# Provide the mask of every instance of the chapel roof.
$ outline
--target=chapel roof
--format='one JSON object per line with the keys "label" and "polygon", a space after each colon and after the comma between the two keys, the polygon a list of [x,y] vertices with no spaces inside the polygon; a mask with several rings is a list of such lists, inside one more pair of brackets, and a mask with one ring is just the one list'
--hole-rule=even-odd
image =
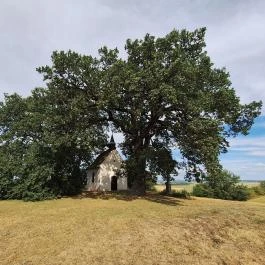
{"label": "chapel roof", "polygon": [[107,145],[108,147],[108,149],[107,150],[102,152],[94,161],[89,167],[88,169],[95,169],[99,167],[104,161],[111,152],[112,151],[116,149],[116,143],[115,143],[113,135],[112,135],[110,139],[110,140]]}
{"label": "chapel roof", "polygon": [[100,154],[89,167],[89,169],[94,169],[99,167],[104,161],[110,153],[112,150],[113,149],[109,149],[105,151]]}

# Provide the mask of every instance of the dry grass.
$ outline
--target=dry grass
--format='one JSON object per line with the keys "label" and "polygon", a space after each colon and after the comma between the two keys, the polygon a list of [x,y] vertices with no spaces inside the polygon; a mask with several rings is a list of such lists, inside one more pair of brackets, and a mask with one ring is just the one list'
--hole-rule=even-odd
{"label": "dry grass", "polygon": [[260,184],[260,182],[246,182],[248,181],[244,182],[243,180],[242,184],[247,185],[249,187],[259,186]]}
{"label": "dry grass", "polygon": [[[125,196],[93,198],[67,198],[59,200],[33,203],[26,203],[18,201],[0,201],[0,265],[35,265],[113,264],[117,265],[122,264],[190,264],[194,265],[199,264],[207,265],[214,264],[248,264],[265,264],[265,203],[252,201],[248,202],[236,202],[197,198],[193,200],[180,200],[154,195],[150,195],[145,198],[129,198]],[[259,200],[265,202],[265,198]]]}
{"label": "dry grass", "polygon": [[[188,182],[185,184],[172,184],[171,188],[173,189],[171,190],[178,191],[185,190],[189,192],[192,192],[193,188],[196,184],[197,183],[188,183]],[[261,183],[257,182],[242,182],[242,184],[249,186],[247,187],[252,187],[257,186]],[[155,186],[155,190],[159,192],[165,189],[165,185],[163,184],[158,184],[156,185]]]}
{"label": "dry grass", "polygon": [[[172,184],[171,187],[172,191],[178,191],[185,190],[189,192],[192,192],[194,185],[197,185],[194,183],[188,183],[186,184]],[[165,185],[161,184],[157,184],[156,186],[155,184],[155,190],[159,192],[165,189],[166,188]]]}
{"label": "dry grass", "polygon": [[265,196],[262,196],[255,198],[250,201],[253,202],[264,203],[265,205]]}

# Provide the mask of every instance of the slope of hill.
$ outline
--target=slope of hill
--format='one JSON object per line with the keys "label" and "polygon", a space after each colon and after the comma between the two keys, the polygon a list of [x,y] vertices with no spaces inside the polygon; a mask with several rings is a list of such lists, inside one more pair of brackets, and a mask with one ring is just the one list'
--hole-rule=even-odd
{"label": "slope of hill", "polygon": [[15,201],[0,201],[0,264],[5,265],[33,265],[112,264],[205,264],[264,264],[265,256],[265,203],[252,201],[246,202],[236,202],[199,198],[191,200],[181,200],[153,195],[149,195],[144,198],[119,197],[115,198],[66,198],[59,200],[30,203]]}

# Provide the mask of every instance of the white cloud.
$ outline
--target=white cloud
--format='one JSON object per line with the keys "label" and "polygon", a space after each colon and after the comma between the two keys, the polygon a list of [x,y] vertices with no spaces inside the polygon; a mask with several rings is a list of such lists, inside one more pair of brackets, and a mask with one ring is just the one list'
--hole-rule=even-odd
{"label": "white cloud", "polygon": [[234,173],[238,175],[243,179],[254,180],[265,180],[265,164],[257,161],[248,159],[249,158],[235,160],[231,159],[223,158],[222,160],[222,164],[225,168]]}
{"label": "white cloud", "polygon": [[164,35],[174,28],[184,28],[193,29],[203,26],[207,26],[207,50],[218,67],[226,66],[231,74],[231,80],[243,102],[262,99],[265,101],[265,77],[263,72],[265,68],[265,36],[262,32],[265,24],[265,2],[261,0],[251,1],[208,0],[180,1],[169,0],[165,1],[115,0],[93,0],[89,1],[81,0],[77,1],[67,0],[48,0],[44,2],[32,0],[23,1],[17,0],[1,0],[0,7],[0,29],[1,33],[0,54],[0,93],[7,92],[16,92],[28,95],[31,89],[41,84],[41,76],[34,72],[35,67],[49,63],[51,51],[59,49],[72,49],[82,53],[97,54],[97,49],[105,44],[111,47],[117,46],[122,49],[127,38],[140,38],[148,32],[157,36]]}
{"label": "white cloud", "polygon": [[233,146],[235,147],[238,146],[255,145],[260,145],[265,146],[265,136],[257,137],[250,137],[246,136],[246,137],[243,138],[243,137],[232,138],[230,142],[232,147]]}
{"label": "white cloud", "polygon": [[258,162],[256,165],[256,166],[263,167],[265,170],[265,163]]}
{"label": "white cloud", "polygon": [[249,155],[255,156],[262,157],[265,159],[265,150],[254,150],[250,152],[249,151]]}
{"label": "white cloud", "polygon": [[251,155],[257,155],[259,156],[263,154],[264,156],[265,148],[265,138],[264,136],[258,137],[252,137],[248,136],[247,138],[237,137],[239,138],[234,138],[231,140],[230,141],[230,150],[237,151],[245,152]]}

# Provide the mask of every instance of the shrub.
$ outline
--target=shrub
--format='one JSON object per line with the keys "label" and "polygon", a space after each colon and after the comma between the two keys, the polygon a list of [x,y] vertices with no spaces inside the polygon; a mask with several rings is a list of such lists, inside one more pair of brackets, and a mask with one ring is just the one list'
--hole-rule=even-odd
{"label": "shrub", "polygon": [[182,190],[180,191],[173,191],[170,195],[170,196],[178,198],[186,199],[190,199],[191,198],[191,194],[187,191],[186,190]]}
{"label": "shrub", "polygon": [[47,192],[45,192],[45,190],[42,192],[38,192],[40,193],[34,192],[24,192],[23,195],[22,199],[25,201],[39,201],[52,199],[56,199],[57,197],[53,194],[51,194]]}
{"label": "shrub", "polygon": [[250,194],[250,198],[254,198],[258,196],[257,195],[254,189],[252,188],[254,187],[252,187],[248,189]]}
{"label": "shrub", "polygon": [[156,180],[150,179],[146,179],[145,186],[146,184],[146,190],[149,191],[155,191]]}
{"label": "shrub", "polygon": [[159,193],[161,195],[165,195],[177,198],[188,199],[190,199],[191,198],[191,194],[185,190],[177,191],[173,190],[175,191],[173,191],[169,194],[167,194],[166,190],[164,190]]}
{"label": "shrub", "polygon": [[198,184],[193,187],[193,192],[191,193],[195,196],[200,197],[213,197],[213,191],[209,186],[209,185],[202,183],[204,184]]}
{"label": "shrub", "polygon": [[264,189],[260,186],[257,186],[250,188],[254,191],[255,195],[260,196],[261,195],[265,195],[265,189]]}
{"label": "shrub", "polygon": [[223,170],[217,175],[209,175],[204,179],[207,180],[203,183],[195,185],[193,189],[193,195],[195,196],[202,197],[215,198],[229,200],[235,200],[244,201],[250,199],[251,193],[248,187],[244,185],[238,185],[240,178],[230,172]]}
{"label": "shrub", "polygon": [[260,184],[261,190],[262,188],[265,192],[265,181],[261,181]]}
{"label": "shrub", "polygon": [[241,185],[243,184],[239,185],[238,185],[234,187],[232,192],[231,195],[233,200],[244,201],[249,200],[251,196],[251,192],[249,188],[245,185]]}
{"label": "shrub", "polygon": [[265,181],[261,181],[259,185],[260,186],[256,186],[249,188],[251,195],[251,197],[255,197],[265,195]]}

